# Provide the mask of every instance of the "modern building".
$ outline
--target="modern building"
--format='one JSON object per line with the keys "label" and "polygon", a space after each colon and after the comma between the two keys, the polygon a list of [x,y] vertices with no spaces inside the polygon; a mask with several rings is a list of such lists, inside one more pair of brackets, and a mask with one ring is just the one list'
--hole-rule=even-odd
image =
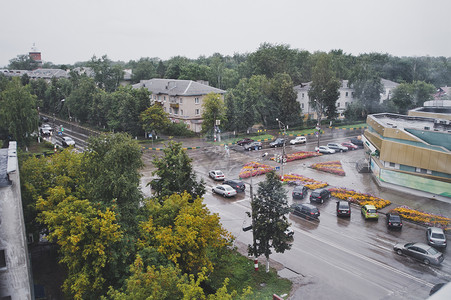
{"label": "modern building", "polygon": [[372,173],[381,185],[404,188],[414,191],[423,193],[432,197],[441,197],[451,201],[451,123],[449,119],[432,117],[416,116],[409,116],[385,113],[368,115],[367,120],[368,128],[364,133],[363,139],[365,147],[368,150]]}
{"label": "modern building", "polygon": [[177,123],[183,122],[191,131],[200,132],[202,123],[202,106],[204,97],[211,93],[219,94],[223,100],[225,91],[220,89],[208,86],[208,82],[199,82],[188,80],[160,79],[151,79],[149,80],[141,80],[140,83],[131,86],[134,88],[147,88],[151,93],[150,98],[151,104],[158,104],[163,106],[164,111],[168,113],[171,120]]}
{"label": "modern building", "polygon": [[[350,86],[348,80],[342,80],[341,85],[339,89],[339,97],[336,103],[338,113],[340,118],[344,118],[344,113],[348,105],[356,101],[356,98],[354,98],[354,89]],[[311,107],[310,102],[311,100],[308,95],[312,81],[307,83],[303,83],[294,87],[294,89],[297,94],[297,100],[300,104],[303,114],[312,118],[316,118],[316,111]],[[392,90],[400,84],[384,79],[380,79],[383,86],[383,91],[380,96],[380,103],[391,98]]]}
{"label": "modern building", "polygon": [[9,299],[13,300],[32,299],[32,280],[25,229],[20,186],[19,168],[17,154],[16,142],[9,142],[9,149],[0,149],[0,299]]}

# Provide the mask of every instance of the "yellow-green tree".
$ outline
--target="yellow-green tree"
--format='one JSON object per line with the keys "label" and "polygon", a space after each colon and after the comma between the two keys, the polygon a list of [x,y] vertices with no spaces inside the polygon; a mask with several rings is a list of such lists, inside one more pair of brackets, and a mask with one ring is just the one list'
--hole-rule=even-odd
{"label": "yellow-green tree", "polygon": [[191,197],[187,192],[180,195],[175,194],[171,196],[161,204],[156,201],[152,202],[151,207],[152,213],[147,221],[141,224],[142,232],[141,246],[150,245],[154,246],[157,250],[171,261],[185,273],[196,274],[201,271],[202,267],[206,267],[209,271],[213,271],[213,264],[209,255],[210,250],[220,249],[230,244],[232,237],[221,225],[217,214],[211,214],[203,203],[201,198],[197,198],[190,204]]}
{"label": "yellow-green tree", "polygon": [[37,203],[37,207],[40,212],[38,216],[39,221],[45,224],[49,230],[48,240],[59,244],[60,262],[66,266],[68,271],[68,276],[64,282],[63,287],[64,292],[75,299],[98,299],[105,290],[105,272],[107,264],[111,261],[110,247],[121,239],[120,227],[117,223],[115,210],[107,208],[103,211],[95,207],[87,200],[81,200],[67,193],[63,187],[59,186],[49,189],[47,199],[40,197]]}

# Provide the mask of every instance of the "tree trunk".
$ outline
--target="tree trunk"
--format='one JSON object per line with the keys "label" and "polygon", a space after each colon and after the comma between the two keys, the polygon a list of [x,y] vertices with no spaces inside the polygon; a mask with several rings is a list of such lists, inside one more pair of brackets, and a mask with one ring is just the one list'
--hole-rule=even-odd
{"label": "tree trunk", "polygon": [[269,255],[267,255],[266,258],[266,273],[270,272],[269,271]]}

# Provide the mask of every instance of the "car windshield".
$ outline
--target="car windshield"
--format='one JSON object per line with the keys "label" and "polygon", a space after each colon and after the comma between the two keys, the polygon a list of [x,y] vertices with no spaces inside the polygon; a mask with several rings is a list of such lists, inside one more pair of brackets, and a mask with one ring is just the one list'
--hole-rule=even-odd
{"label": "car windshield", "polygon": [[224,174],[220,171],[218,171],[217,170],[216,175],[220,176]]}
{"label": "car windshield", "polygon": [[430,247],[431,248],[427,249],[427,252],[432,255],[434,255],[438,253],[438,250],[434,249],[436,248]]}
{"label": "car windshield", "polygon": [[340,201],[339,206],[339,208],[342,209],[348,209],[348,204],[346,203],[341,203]]}
{"label": "car windshield", "polygon": [[375,209],[371,209],[371,208],[366,211],[369,213],[376,213],[376,210]]}
{"label": "car windshield", "polygon": [[391,215],[390,217],[390,221],[400,221],[400,217],[397,215]]}

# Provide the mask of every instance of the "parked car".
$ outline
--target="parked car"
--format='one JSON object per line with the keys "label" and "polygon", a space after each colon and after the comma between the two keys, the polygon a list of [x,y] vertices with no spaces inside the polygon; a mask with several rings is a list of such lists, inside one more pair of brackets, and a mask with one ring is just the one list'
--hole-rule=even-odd
{"label": "parked car", "polygon": [[426,232],[426,236],[428,244],[435,247],[439,247],[446,248],[447,244],[446,236],[445,235],[443,229],[436,227],[428,227]]}
{"label": "parked car", "polygon": [[290,140],[290,144],[293,145],[302,143],[306,143],[306,137],[302,136],[298,136],[294,138],[295,139]]}
{"label": "parked car", "polygon": [[337,152],[344,152],[348,151],[348,148],[337,143],[328,143],[327,146],[328,147],[331,149],[333,149]]}
{"label": "parked car", "polygon": [[326,146],[318,146],[320,147],[315,147],[315,151],[320,153],[331,154],[335,153],[336,152],[335,150],[330,148]]}
{"label": "parked car", "polygon": [[303,217],[307,219],[318,219],[320,215],[320,211],[318,208],[311,204],[296,204],[292,206],[293,210],[292,213],[301,217]]}
{"label": "parked car", "polygon": [[397,254],[402,255],[406,255],[423,262],[423,263],[427,265],[432,264],[439,265],[444,259],[443,254],[434,248],[426,244],[422,243],[415,243],[412,242],[408,243],[399,243],[394,246],[394,250]]}
{"label": "parked car", "polygon": [[225,185],[219,185],[212,188],[212,192],[216,194],[222,195],[224,197],[232,197],[236,195],[237,194],[236,190],[231,187],[232,186],[227,185],[223,184]]}
{"label": "parked car", "polygon": [[282,138],[277,138],[277,139],[270,143],[270,147],[280,147],[284,145],[285,140]]}
{"label": "parked car", "polygon": [[359,147],[359,148],[363,148],[363,141],[357,137],[354,138],[352,138],[351,137],[350,142],[353,144]]}
{"label": "parked car", "polygon": [[312,202],[323,203],[323,202],[331,197],[331,194],[329,190],[325,189],[317,189],[319,190],[314,190],[310,195],[310,202]]}
{"label": "parked car", "polygon": [[348,150],[356,150],[360,148],[356,145],[350,142],[343,142],[341,145],[348,148]]}
{"label": "parked car", "polygon": [[361,212],[365,219],[369,219],[369,218],[373,219],[377,219],[379,218],[379,214],[378,214],[377,210],[374,205],[363,205],[361,208]]}
{"label": "parked car", "polygon": [[247,151],[257,150],[261,150],[262,148],[262,143],[258,141],[254,141],[250,143],[244,145],[244,149]]}
{"label": "parked car", "polygon": [[43,124],[45,125],[41,126],[40,130],[40,134],[43,136],[48,136],[52,134],[53,130],[53,128],[48,124]]}
{"label": "parked car", "polygon": [[285,235],[286,233],[287,237],[292,238],[294,234],[294,231],[291,226],[289,227],[285,230]]}
{"label": "parked car", "polygon": [[208,175],[214,180],[224,180],[225,178],[225,176],[223,172],[219,170],[211,170]]}
{"label": "parked car", "polygon": [[245,138],[243,139],[238,141],[235,143],[241,146],[243,146],[250,143],[254,141],[254,140],[249,138]]}
{"label": "parked car", "polygon": [[244,192],[245,190],[245,185],[242,181],[238,180],[233,180],[234,179],[230,180],[225,180],[223,184],[231,186],[233,188],[238,192]]}
{"label": "parked car", "polygon": [[75,146],[75,142],[71,137],[65,136],[66,137],[62,137],[62,146],[64,147]]}
{"label": "parked car", "polygon": [[347,201],[337,201],[336,204],[336,212],[337,216],[341,216],[350,217],[351,215],[351,210],[350,203]]}
{"label": "parked car", "polygon": [[403,223],[400,215],[396,213],[392,213],[390,212],[386,214],[386,224],[387,228],[391,228],[402,229]]}
{"label": "parked car", "polygon": [[299,186],[295,186],[292,192],[292,198],[295,199],[302,199],[306,196],[308,192],[308,188],[307,187],[302,185],[297,185]]}
{"label": "parked car", "polygon": [[44,123],[45,123],[49,122],[49,118],[45,116],[40,116],[41,121]]}

